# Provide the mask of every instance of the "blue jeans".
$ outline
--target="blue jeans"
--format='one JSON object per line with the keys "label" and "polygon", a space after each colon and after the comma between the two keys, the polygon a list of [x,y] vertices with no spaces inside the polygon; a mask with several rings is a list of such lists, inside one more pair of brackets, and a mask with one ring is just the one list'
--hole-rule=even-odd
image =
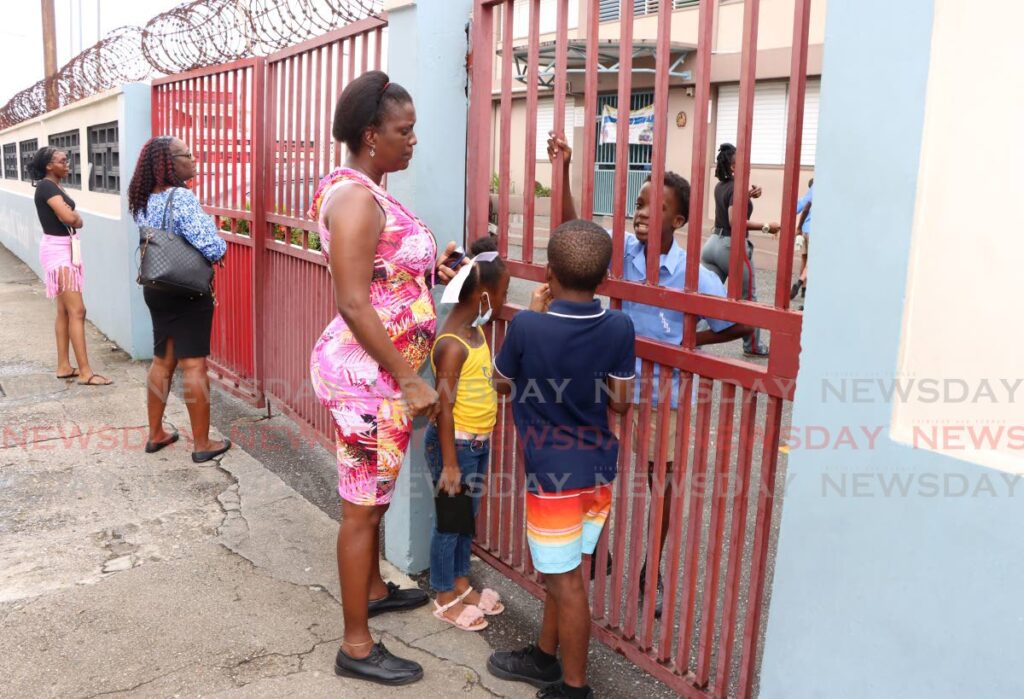
{"label": "blue jeans", "polygon": [[[472,536],[438,532],[435,524],[432,532],[430,558],[430,585],[436,592],[447,592],[455,589],[455,577],[465,577],[469,575]],[[475,442],[466,440],[455,440],[455,447],[463,484],[467,486],[471,497],[474,516],[478,513],[480,502],[484,492],[484,482],[490,451],[490,441]],[[443,467],[443,459],[437,429],[431,424],[425,436],[426,461],[436,490]]]}

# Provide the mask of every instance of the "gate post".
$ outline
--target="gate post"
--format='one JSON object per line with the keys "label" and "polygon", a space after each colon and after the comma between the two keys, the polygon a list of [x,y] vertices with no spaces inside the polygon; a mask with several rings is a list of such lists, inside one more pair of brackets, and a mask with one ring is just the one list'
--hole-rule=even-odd
{"label": "gate post", "polygon": [[[472,0],[452,0],[418,3],[414,0],[385,0],[384,8],[388,13],[389,34],[387,64],[390,79],[409,90],[416,103],[419,143],[409,169],[389,176],[387,189],[431,227],[441,247],[452,239],[462,242],[464,238],[465,167],[467,104],[465,91],[466,79],[466,24],[471,14]],[[423,428],[421,424],[415,431],[399,478],[395,497],[386,516],[385,537],[385,554],[388,560],[406,572],[418,572],[428,568],[430,531],[433,515],[433,497],[423,452]]]}
{"label": "gate post", "polygon": [[253,245],[252,262],[252,281],[251,306],[253,334],[253,376],[257,407],[264,407],[266,403],[264,388],[265,369],[264,356],[265,339],[264,324],[264,281],[266,250],[265,243],[267,230],[266,205],[272,195],[272,159],[268,156],[269,140],[267,136],[266,105],[266,60],[258,56],[253,67],[252,92],[252,129],[251,133],[252,177],[250,198],[252,222],[250,226],[250,233]]}

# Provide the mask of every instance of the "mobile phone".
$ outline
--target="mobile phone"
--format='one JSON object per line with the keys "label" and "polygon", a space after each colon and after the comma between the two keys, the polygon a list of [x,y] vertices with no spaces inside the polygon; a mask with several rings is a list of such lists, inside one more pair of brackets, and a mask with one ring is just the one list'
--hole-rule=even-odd
{"label": "mobile phone", "polygon": [[466,256],[465,252],[462,247],[458,247],[444,260],[443,264],[453,270],[457,269]]}

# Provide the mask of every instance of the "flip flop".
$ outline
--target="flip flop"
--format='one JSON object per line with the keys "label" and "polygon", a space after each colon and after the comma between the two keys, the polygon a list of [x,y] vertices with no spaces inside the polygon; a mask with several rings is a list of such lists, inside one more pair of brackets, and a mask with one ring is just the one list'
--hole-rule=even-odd
{"label": "flip flop", "polygon": [[56,378],[62,380],[70,379],[79,376],[79,372],[77,368],[72,368],[72,372],[67,374],[61,375],[56,375]]}
{"label": "flip flop", "polygon": [[[94,373],[87,381],[78,381],[77,384],[84,386],[104,386],[111,385],[113,382],[108,378],[97,373]],[[100,378],[103,381],[98,383],[94,379]]]}
{"label": "flip flop", "polygon": [[232,442],[228,439],[224,439],[224,446],[219,449],[201,452],[192,452],[192,459],[194,463],[203,463],[211,460],[227,452],[231,448]]}
{"label": "flip flop", "polygon": [[159,442],[146,441],[145,449],[145,453],[152,454],[150,453],[155,453],[168,446],[178,441],[180,436],[178,432],[174,431],[166,440]]}

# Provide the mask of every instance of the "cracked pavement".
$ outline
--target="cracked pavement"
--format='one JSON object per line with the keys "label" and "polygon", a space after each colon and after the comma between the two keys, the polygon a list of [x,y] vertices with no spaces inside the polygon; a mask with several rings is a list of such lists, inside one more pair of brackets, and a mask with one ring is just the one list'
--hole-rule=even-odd
{"label": "cracked pavement", "polygon": [[[0,246],[0,585],[0,697],[362,697],[397,696],[436,697],[530,697],[534,689],[492,678],[483,668],[490,649],[483,637],[454,629],[434,619],[427,609],[375,617],[370,624],[393,652],[415,659],[425,667],[425,680],[409,687],[386,689],[333,675],[333,661],[342,630],[334,552],[337,523],[237,446],[216,463],[192,465],[184,405],[172,395],[166,420],[182,429],[183,440],[155,455],[145,455],[145,363],[132,361],[90,325],[88,329],[89,355],[96,369],[116,382],[111,387],[84,387],[54,378],[53,307],[31,271]],[[385,576],[401,585],[415,583],[385,563]]]}

